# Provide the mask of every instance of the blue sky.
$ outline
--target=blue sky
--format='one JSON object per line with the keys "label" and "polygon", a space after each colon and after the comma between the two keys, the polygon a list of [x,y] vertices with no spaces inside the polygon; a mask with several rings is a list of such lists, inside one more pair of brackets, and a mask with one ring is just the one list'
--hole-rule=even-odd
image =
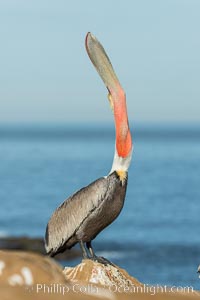
{"label": "blue sky", "polygon": [[138,122],[200,122],[200,0],[194,0],[144,0],[136,1],[132,0],[116,1],[103,0],[99,1],[86,0],[82,1],[50,0],[0,0],[0,35],[1,39],[0,56],[0,122],[79,122],[90,122],[95,121],[106,122],[111,120],[111,113],[107,99],[107,91],[90,62],[84,47],[85,34],[90,30],[101,41],[110,58],[123,87],[126,91],[130,120]]}

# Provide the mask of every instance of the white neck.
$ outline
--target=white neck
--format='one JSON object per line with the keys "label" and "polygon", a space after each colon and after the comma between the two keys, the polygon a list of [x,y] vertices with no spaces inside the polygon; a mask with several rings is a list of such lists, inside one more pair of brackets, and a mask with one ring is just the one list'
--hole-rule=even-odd
{"label": "white neck", "polygon": [[133,147],[132,148],[128,156],[124,158],[125,157],[120,157],[117,152],[116,148],[115,147],[115,152],[112,166],[111,170],[109,174],[110,174],[115,171],[123,171],[127,172],[131,162]]}

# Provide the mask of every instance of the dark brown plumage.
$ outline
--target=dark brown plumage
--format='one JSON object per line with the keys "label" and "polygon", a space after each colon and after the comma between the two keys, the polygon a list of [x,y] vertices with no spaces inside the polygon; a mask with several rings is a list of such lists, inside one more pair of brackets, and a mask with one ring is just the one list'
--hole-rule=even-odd
{"label": "dark brown plumage", "polygon": [[[105,178],[100,178],[77,192],[59,206],[53,214],[48,224],[46,231],[46,248],[48,253],[52,256],[56,254],[72,247],[79,241],[88,242],[92,241],[100,231],[101,231],[116,219],[120,212],[123,206],[126,192],[127,183],[127,179],[122,182],[117,172],[114,172]],[[66,216],[66,211],[70,211],[70,216]]]}

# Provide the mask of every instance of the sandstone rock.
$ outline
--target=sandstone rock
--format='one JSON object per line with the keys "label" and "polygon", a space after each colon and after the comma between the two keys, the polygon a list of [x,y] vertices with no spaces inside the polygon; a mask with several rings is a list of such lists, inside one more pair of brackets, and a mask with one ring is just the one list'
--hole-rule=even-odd
{"label": "sandstone rock", "polygon": [[199,299],[199,293],[195,291],[191,293],[170,293],[170,291],[152,293],[154,289],[145,290],[145,284],[140,283],[138,280],[132,277],[124,270],[116,266],[105,265],[89,260],[84,260],[79,265],[72,268],[67,267],[63,270],[54,260],[47,257],[32,253],[12,251],[0,251],[0,299],[3,300],[41,300],[57,300],[64,299],[77,300],[81,299],[86,300],[102,299],[121,300],[128,300],[132,299],[143,300],[148,300],[152,299],[159,300],[181,299],[186,300]]}
{"label": "sandstone rock", "polygon": [[117,266],[108,265],[104,265],[90,260],[83,260],[81,263],[73,268],[69,267],[65,267],[63,271],[65,275],[67,280],[75,292],[79,291],[83,293],[84,291],[89,295],[98,296],[104,299],[146,299],[152,299],[152,295],[154,299],[162,299],[162,300],[174,298],[177,299],[194,299],[200,296],[200,293],[195,291],[184,292],[175,292],[175,289],[171,290],[170,291],[170,287],[152,286],[140,282],[135,278],[130,276],[126,271],[122,269]]}
{"label": "sandstone rock", "polygon": [[138,280],[132,277],[124,270],[116,266],[109,265],[105,265],[88,259],[83,259],[82,263],[73,268],[67,267],[63,270],[64,275],[65,274],[67,281],[73,283],[77,282],[81,282],[85,284],[95,284],[100,286],[107,287],[116,286],[120,286],[124,288],[131,286],[144,286]]}
{"label": "sandstone rock", "polygon": [[66,283],[66,280],[62,273],[62,269],[54,260],[44,256],[37,254],[25,252],[17,251],[0,251],[0,284],[7,284],[11,286],[24,285],[30,285],[38,283],[53,283],[57,282],[62,283]]}

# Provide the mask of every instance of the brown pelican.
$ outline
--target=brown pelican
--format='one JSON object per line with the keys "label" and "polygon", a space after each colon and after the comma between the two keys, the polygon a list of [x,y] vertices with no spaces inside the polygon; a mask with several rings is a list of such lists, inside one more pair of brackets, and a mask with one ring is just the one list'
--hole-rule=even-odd
{"label": "brown pelican", "polygon": [[109,59],[104,49],[97,39],[90,33],[88,33],[85,41],[87,53],[106,86],[109,92],[108,97],[114,114],[116,134],[115,152],[112,167],[110,173],[106,176],[98,179],[72,195],[59,206],[52,215],[47,225],[45,239],[45,246],[47,253],[51,256],[70,248],[79,243],[82,250],[83,258],[89,258],[95,260],[104,261],[104,259],[96,256],[92,247],[91,242],[101,231],[115,220],[122,209],[124,202],[126,192],[128,175],[128,169],[131,161],[132,151],[132,140],[128,122],[125,93],[120,84]]}

